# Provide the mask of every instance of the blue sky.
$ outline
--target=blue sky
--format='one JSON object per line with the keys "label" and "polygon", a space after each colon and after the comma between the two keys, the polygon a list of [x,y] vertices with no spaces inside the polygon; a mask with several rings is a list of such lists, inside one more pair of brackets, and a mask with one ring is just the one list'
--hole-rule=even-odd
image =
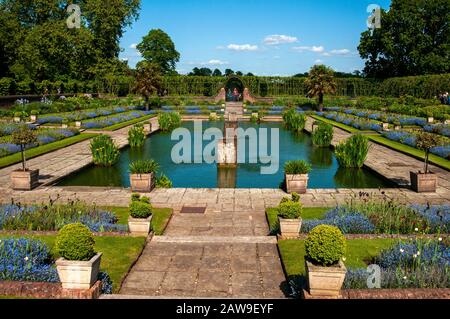
{"label": "blue sky", "polygon": [[367,29],[366,21],[369,15],[367,6],[374,3],[385,9],[389,8],[390,0],[231,0],[224,1],[214,0],[142,0],[140,17],[126,32],[121,41],[122,52],[120,57],[128,60],[131,67],[141,59],[135,47],[151,29],[160,28],[169,34],[181,55],[180,61],[177,65],[177,70],[184,75],[195,67],[204,67],[224,69],[230,68],[236,71],[251,72],[257,75],[275,75],[286,76],[306,72],[316,63],[322,63],[332,67],[337,71],[348,72],[363,69],[364,63],[357,52],[361,32]]}

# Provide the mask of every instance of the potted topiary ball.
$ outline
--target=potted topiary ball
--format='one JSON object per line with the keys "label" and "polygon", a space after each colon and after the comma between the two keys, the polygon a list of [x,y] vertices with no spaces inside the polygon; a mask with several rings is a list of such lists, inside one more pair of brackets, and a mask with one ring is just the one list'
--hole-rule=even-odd
{"label": "potted topiary ball", "polygon": [[429,158],[430,150],[442,144],[442,140],[438,135],[426,132],[422,132],[417,135],[416,142],[416,147],[421,150],[425,151],[424,171],[414,172],[412,171],[410,172],[411,188],[415,191],[420,193],[425,192],[436,192],[437,184],[437,176],[428,169]]}
{"label": "potted topiary ball", "polygon": [[308,235],[305,244],[306,256],[305,260],[309,291],[311,296],[319,296],[338,297],[346,274],[346,268],[342,260],[346,251],[346,240],[343,234],[337,227],[328,225],[319,225],[312,229]]}
{"label": "potted topiary ball", "polygon": [[132,192],[151,192],[155,185],[155,175],[159,167],[157,163],[153,160],[137,160],[139,161],[132,162],[129,167],[130,171],[130,183]]}
{"label": "potted topiary ball", "polygon": [[130,207],[129,205],[130,215],[128,221],[129,230],[132,235],[139,236],[146,236],[149,234],[152,217],[152,206],[149,198],[144,196],[142,197],[138,194],[133,194],[131,200]]}
{"label": "potted topiary ball", "polygon": [[62,123],[61,127],[64,129],[68,128],[69,124],[69,120],[66,118],[65,117],[62,121]]}
{"label": "potted topiary ball", "polygon": [[21,113],[23,112],[15,112],[14,115],[14,122],[18,123],[21,122],[23,114]]}
{"label": "potted topiary ball", "polygon": [[56,262],[57,270],[63,289],[89,289],[94,285],[97,280],[100,267],[102,253],[96,253],[94,249],[95,242],[92,234],[88,228],[80,223],[65,225],[59,232],[56,241],[55,247],[57,252],[61,257]]}
{"label": "potted topiary ball", "polygon": [[303,160],[297,160],[291,161],[286,162],[284,167],[285,173],[285,177],[286,189],[289,194],[295,192],[299,194],[303,194],[307,192],[308,178],[309,180],[308,174],[311,170],[311,165]]}
{"label": "potted topiary ball", "polygon": [[294,238],[298,237],[301,227],[302,221],[301,217],[302,209],[302,204],[300,203],[298,194],[294,193],[292,195],[292,199],[287,198],[283,199],[279,206],[277,208],[277,212],[279,220],[281,235],[284,238]]}

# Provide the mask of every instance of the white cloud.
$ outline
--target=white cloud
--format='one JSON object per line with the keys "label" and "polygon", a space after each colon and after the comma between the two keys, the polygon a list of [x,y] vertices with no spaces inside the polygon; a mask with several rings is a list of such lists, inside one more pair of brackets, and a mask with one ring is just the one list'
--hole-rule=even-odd
{"label": "white cloud", "polygon": [[323,53],[325,49],[324,48],[323,46],[296,46],[298,47],[294,47],[293,50],[300,52],[308,51],[318,53]]}
{"label": "white cloud", "polygon": [[138,48],[137,47],[137,45],[138,44],[134,43],[130,45],[129,48],[134,49]]}
{"label": "white cloud", "polygon": [[350,50],[346,49],[340,49],[338,50],[334,49],[336,50],[331,50],[329,53],[332,55],[348,55],[352,52]]}
{"label": "white cloud", "polygon": [[264,38],[264,44],[269,45],[273,45],[286,44],[298,42],[298,38],[296,37],[285,35],[270,35]]}
{"label": "white cloud", "polygon": [[223,61],[216,59],[212,59],[207,62],[203,62],[200,64],[205,65],[228,65],[229,63],[230,62]]}
{"label": "white cloud", "polygon": [[316,64],[320,64],[324,62],[323,60],[319,59],[318,59],[313,62]]}
{"label": "white cloud", "polygon": [[241,45],[235,44],[229,44],[227,47],[227,49],[234,51],[256,51],[258,50],[258,46],[257,45],[245,44]]}

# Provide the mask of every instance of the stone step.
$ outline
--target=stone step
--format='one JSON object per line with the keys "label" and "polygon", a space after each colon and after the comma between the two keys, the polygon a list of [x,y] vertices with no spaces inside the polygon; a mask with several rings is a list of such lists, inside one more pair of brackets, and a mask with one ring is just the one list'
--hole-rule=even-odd
{"label": "stone step", "polygon": [[[111,300],[121,300],[119,299],[127,300],[131,300],[135,299],[144,300],[156,299],[158,300],[165,299],[184,300],[188,299],[192,300],[199,299],[208,299],[212,300],[217,299],[224,299],[224,296],[211,297],[207,297],[183,296],[163,295],[159,296],[143,295],[138,295],[116,294],[102,294],[98,299]],[[273,297],[267,298],[257,296],[253,297],[246,295],[241,298],[248,299],[284,299],[286,298],[281,296],[279,297]],[[228,297],[228,299],[236,299],[236,297]],[[215,293],[211,293],[212,296]]]}
{"label": "stone step", "polygon": [[236,236],[232,237],[228,236],[155,236],[152,238],[152,242],[167,243],[231,243],[229,244],[236,243],[263,244],[277,244],[277,240],[276,236]]}

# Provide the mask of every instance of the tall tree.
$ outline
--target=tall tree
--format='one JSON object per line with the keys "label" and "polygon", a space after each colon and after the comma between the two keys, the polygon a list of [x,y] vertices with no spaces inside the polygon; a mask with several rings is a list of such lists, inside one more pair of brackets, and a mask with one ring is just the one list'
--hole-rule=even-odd
{"label": "tall tree", "polygon": [[118,57],[120,50],[119,41],[126,27],[132,24],[139,16],[140,4],[140,0],[80,0],[82,17],[86,19],[88,28],[92,31],[96,42],[96,46],[101,53],[102,57],[106,59]]}
{"label": "tall tree", "polygon": [[381,28],[366,31],[362,33],[358,49],[361,57],[366,60],[364,73],[369,77],[383,78],[397,76],[446,73],[450,72],[450,0],[445,0],[392,0],[389,11],[381,10]]}
{"label": "tall tree", "polygon": [[222,70],[220,70],[216,68],[213,72],[212,76],[217,77],[221,77],[223,75],[221,71]]}
{"label": "tall tree", "polygon": [[308,96],[313,97],[318,96],[318,107],[319,111],[323,111],[323,103],[325,94],[334,94],[336,90],[336,83],[334,79],[334,71],[324,65],[314,65],[310,71],[307,79],[305,79],[305,84],[308,89]]}
{"label": "tall tree", "polygon": [[234,73],[235,72],[231,69],[225,69],[225,76],[228,76],[226,77],[233,75]]}
{"label": "tall tree", "polygon": [[173,42],[167,33],[159,29],[154,29],[149,32],[143,39],[141,43],[137,47],[138,51],[141,53],[145,61],[157,64],[160,68],[163,73],[167,73],[174,72],[176,64],[180,60],[180,55],[178,51],[177,51]]}
{"label": "tall tree", "polygon": [[156,63],[153,63],[144,61],[137,66],[136,73],[136,83],[134,89],[135,92],[143,96],[145,100],[146,109],[148,110],[150,97],[156,94],[160,94],[162,89],[162,78],[160,68]]}

